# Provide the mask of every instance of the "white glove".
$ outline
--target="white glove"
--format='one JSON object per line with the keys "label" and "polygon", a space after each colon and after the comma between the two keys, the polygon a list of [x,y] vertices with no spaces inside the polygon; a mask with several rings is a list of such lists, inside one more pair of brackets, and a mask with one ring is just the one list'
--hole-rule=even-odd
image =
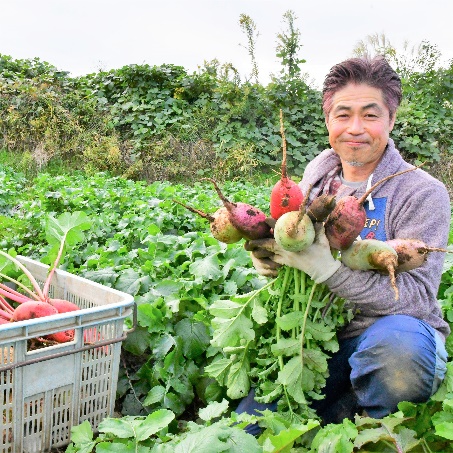
{"label": "white glove", "polygon": [[304,272],[312,278],[317,283],[322,283],[333,275],[341,266],[341,262],[333,257],[331,251],[329,243],[325,235],[324,227],[321,223],[315,226],[317,231],[314,243],[306,249],[300,252],[291,252],[283,249],[272,239],[266,239],[251,241],[248,242],[246,248],[249,250],[266,250],[273,254],[267,259],[279,264],[284,265],[298,269]]}
{"label": "white glove", "polygon": [[[254,267],[259,274],[268,277],[277,277],[278,273],[278,268],[282,266],[274,261],[270,258],[275,254],[264,249],[259,248],[255,248],[250,254],[252,261]],[[248,251],[248,244],[254,241],[250,241],[246,243],[245,247]]]}

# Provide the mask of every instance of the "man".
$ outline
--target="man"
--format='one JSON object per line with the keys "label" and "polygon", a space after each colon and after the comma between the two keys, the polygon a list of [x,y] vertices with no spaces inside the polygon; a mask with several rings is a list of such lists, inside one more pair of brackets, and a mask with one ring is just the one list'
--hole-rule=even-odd
{"label": "man", "polygon": [[[444,253],[431,253],[424,264],[415,270],[398,274],[396,280],[400,295],[397,301],[388,276],[377,272],[352,270],[333,258],[322,227],[313,245],[304,251],[296,253],[282,250],[273,240],[247,243],[256,269],[264,275],[274,275],[279,265],[287,265],[304,271],[316,282],[326,284],[331,291],[351,303],[355,313],[353,320],[338,334],[340,349],[330,360],[324,400],[312,403],[325,423],[334,423],[363,410],[371,417],[381,418],[395,411],[400,401],[425,402],[438,388],[446,372],[445,338],[450,333],[448,325],[443,319],[437,299],[444,257]],[[323,88],[323,111],[332,149],[323,151],[307,167],[300,185],[304,193],[312,186],[310,200],[322,193],[335,194],[337,200],[346,195],[360,196],[374,183],[384,177],[411,167],[401,156],[389,136],[395,123],[396,111],[401,101],[401,83],[399,77],[382,57],[371,59],[350,59],[334,66],[326,77]],[[367,221],[360,237],[384,240],[396,238],[416,238],[433,247],[446,248],[450,222],[450,201],[445,186],[420,168],[389,180],[376,188],[365,204]],[[254,407],[250,399],[240,404],[238,411],[252,412]]]}

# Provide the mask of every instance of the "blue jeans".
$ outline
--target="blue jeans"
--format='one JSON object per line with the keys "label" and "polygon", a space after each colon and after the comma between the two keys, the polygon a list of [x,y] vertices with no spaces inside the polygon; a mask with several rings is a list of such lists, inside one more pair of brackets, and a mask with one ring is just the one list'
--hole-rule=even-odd
{"label": "blue jeans", "polygon": [[381,418],[397,410],[398,403],[402,401],[425,402],[437,390],[445,375],[446,369],[447,354],[442,340],[437,332],[425,322],[406,315],[389,315],[381,318],[359,336],[340,341],[340,350],[329,359],[329,374],[324,391],[325,399],[313,402],[313,406],[326,423],[339,423],[345,418],[352,418],[356,412],[363,410],[372,418]]}

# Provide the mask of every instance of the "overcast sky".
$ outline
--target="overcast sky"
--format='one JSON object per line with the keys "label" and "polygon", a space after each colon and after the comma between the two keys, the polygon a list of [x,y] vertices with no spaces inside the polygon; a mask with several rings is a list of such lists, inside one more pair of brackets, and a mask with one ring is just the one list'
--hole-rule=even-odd
{"label": "overcast sky", "polygon": [[397,49],[402,49],[405,41],[414,46],[424,40],[438,46],[445,62],[453,58],[453,0],[447,0],[178,0],[0,0],[0,53],[19,59],[38,57],[75,76],[103,70],[116,69],[129,64],[147,64],[152,65],[172,64],[183,66],[190,74],[205,62],[216,58],[222,63],[232,63],[239,71],[243,79],[251,73],[251,61],[246,49],[246,37],[239,24],[240,14],[248,14],[255,23],[258,31],[255,53],[261,83],[268,83],[270,73],[278,73],[281,67],[275,51],[278,33],[284,31],[283,13],[291,9],[297,18],[296,25],[301,34],[302,47],[298,57],[308,60],[302,67],[318,87],[332,65],[352,55],[352,51],[357,42],[375,33],[384,34]]}

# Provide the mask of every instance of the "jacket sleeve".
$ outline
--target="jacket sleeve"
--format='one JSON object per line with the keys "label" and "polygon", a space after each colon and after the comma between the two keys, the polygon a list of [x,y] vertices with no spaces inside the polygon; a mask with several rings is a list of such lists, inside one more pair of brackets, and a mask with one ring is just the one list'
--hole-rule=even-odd
{"label": "jacket sleeve", "polygon": [[[442,273],[445,254],[440,252],[433,252],[428,254],[426,261],[420,268],[397,274],[396,282],[399,290],[399,299],[395,301],[395,295],[388,276],[376,271],[358,271],[349,269],[344,265],[331,277],[325,282],[331,291],[353,303],[355,309],[365,317],[376,317],[393,314],[406,314],[422,319],[428,318],[433,309],[433,303],[437,303],[437,294]],[[388,239],[397,238],[409,238],[422,239],[428,246],[445,248],[447,244],[451,214],[448,193],[443,185],[432,179],[397,193],[388,208]]]}

